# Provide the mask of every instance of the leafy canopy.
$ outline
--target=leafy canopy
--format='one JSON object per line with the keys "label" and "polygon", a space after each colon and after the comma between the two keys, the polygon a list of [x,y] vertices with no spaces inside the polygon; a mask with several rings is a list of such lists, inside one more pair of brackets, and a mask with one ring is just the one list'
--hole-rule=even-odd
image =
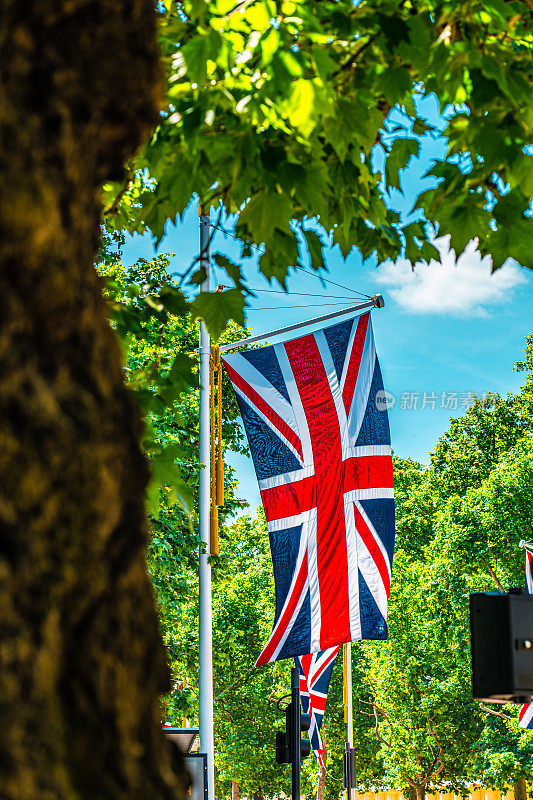
{"label": "leafy canopy", "polygon": [[[157,130],[130,166],[126,186],[111,184],[106,187],[106,222],[117,229],[150,230],[161,240],[168,220],[174,221],[196,192],[204,209],[220,201],[227,213],[240,213],[236,232],[248,248],[251,242],[267,244],[259,265],[264,274],[284,282],[289,266],[297,264],[298,248],[290,221],[317,216],[326,232],[331,230],[345,257],[355,244],[365,257],[376,249],[380,258],[397,256],[403,244],[412,260],[437,254],[426,238],[424,219],[449,235],[457,253],[477,235],[482,253],[491,252],[496,269],[510,256],[531,267],[531,220],[524,216],[533,192],[531,161],[523,149],[531,140],[533,113],[530,66],[533,37],[527,26],[530,11],[523,0],[463,0],[455,3],[438,0],[378,0],[372,3],[347,0],[210,0],[163,0],[159,5],[161,51],[167,80],[166,104]],[[430,162],[417,220],[406,223],[390,202],[407,162],[420,155],[422,144],[441,135],[447,120],[448,152],[441,163]],[[437,95],[441,123],[417,110],[412,95]],[[410,128],[397,139],[390,111],[399,104],[411,118]],[[387,157],[383,174],[372,170],[371,152],[378,145]],[[314,267],[321,266],[320,243],[306,233]],[[464,162],[469,153],[473,157],[465,173]]]}

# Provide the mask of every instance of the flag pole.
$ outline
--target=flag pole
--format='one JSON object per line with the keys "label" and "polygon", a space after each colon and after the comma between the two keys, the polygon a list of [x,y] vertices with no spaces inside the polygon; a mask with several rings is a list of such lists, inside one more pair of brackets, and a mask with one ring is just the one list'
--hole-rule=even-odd
{"label": "flag pole", "polygon": [[[208,559],[210,554],[210,486],[211,482],[210,469],[211,460],[210,455],[210,338],[203,320],[201,320],[199,345],[200,367],[199,450],[201,467],[199,473],[199,534],[204,547],[200,547],[199,560],[199,717],[200,751],[207,754],[207,800],[215,800],[214,787],[214,741],[213,696],[212,631],[211,569]],[[203,214],[201,204],[199,208],[200,240],[199,266],[205,269],[206,277],[200,288],[200,292],[208,292],[210,288],[210,273],[209,251],[210,223],[209,216]]]}
{"label": "flag pole", "polygon": [[352,671],[351,642],[348,642],[346,646],[346,682],[347,704],[347,741],[350,747],[353,748],[353,703],[352,680]]}
{"label": "flag pole", "polygon": [[347,728],[346,742],[343,758],[344,784],[346,789],[346,800],[354,800],[355,782],[355,766],[353,746],[353,707],[352,674],[351,642],[343,644],[343,687],[344,717]]}
{"label": "flag pole", "polygon": [[327,314],[298,323],[280,328],[260,335],[250,337],[231,343],[219,346],[220,353],[242,346],[273,337],[274,336],[289,332],[343,315],[373,308],[384,308],[384,300],[382,295],[378,293],[366,301],[355,306],[346,308]]}

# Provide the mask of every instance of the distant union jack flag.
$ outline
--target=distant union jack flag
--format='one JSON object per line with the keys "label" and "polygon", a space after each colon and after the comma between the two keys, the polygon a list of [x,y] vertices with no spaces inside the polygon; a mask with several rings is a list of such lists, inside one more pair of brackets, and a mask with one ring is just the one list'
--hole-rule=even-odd
{"label": "distant union jack flag", "polygon": [[337,646],[317,653],[300,656],[295,659],[295,663],[300,672],[300,687],[302,711],[309,714],[311,718],[311,722],[309,730],[309,737],[311,745],[320,766],[324,767],[323,755],[324,751],[320,730],[324,714],[328,690],[335,659],[341,646]]}
{"label": "distant union jack flag", "polygon": [[[518,723],[519,727],[533,729],[533,703],[522,704],[519,714]],[[533,594],[533,554],[526,548],[525,555],[526,559],[525,564],[525,577],[526,589],[528,594]]]}
{"label": "distant union jack flag", "polygon": [[386,617],[394,539],[394,508],[392,463],[387,409],[382,407],[384,395],[369,313],[284,343],[225,356],[223,361],[236,392],[256,472],[268,526],[276,588],[276,612],[273,632],[256,664],[311,653],[361,638],[382,639],[387,637]]}

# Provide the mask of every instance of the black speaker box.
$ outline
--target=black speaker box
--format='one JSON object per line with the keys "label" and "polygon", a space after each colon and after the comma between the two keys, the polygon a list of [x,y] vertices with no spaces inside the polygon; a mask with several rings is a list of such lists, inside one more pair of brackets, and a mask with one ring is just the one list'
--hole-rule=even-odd
{"label": "black speaker box", "polygon": [[528,595],[522,590],[513,590],[508,594],[493,592],[470,594],[470,619],[473,697],[479,700],[502,703],[515,702],[519,703],[528,702],[533,698],[533,595]]}

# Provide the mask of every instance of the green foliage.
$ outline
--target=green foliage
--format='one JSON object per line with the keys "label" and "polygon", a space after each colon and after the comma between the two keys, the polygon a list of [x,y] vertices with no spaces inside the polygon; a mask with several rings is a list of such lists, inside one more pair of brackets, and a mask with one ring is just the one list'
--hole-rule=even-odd
{"label": "green foliage", "polygon": [[[183,616],[187,609],[191,592],[197,594],[197,556],[200,545],[197,502],[199,469],[198,448],[198,427],[199,409],[197,360],[194,356],[198,341],[198,330],[190,312],[191,306],[177,286],[170,282],[168,256],[160,255],[149,262],[142,259],[128,269],[122,264],[120,253],[121,237],[106,237],[98,268],[103,278],[112,321],[120,336],[125,358],[125,371],[128,385],[144,412],[145,428],[142,443],[150,463],[151,477],[149,492],[150,533],[148,555],[148,565],[157,597],[163,635],[172,662],[180,647]],[[238,409],[226,379],[223,389],[223,430],[224,452],[242,450],[242,430],[236,423]],[[235,496],[236,483],[232,469],[226,464],[224,509],[220,509],[221,522],[246,505]],[[190,705],[191,690],[176,688],[167,700],[167,707],[179,722]],[[243,330],[230,325],[226,331],[226,341],[239,339]]]}
{"label": "green foliage", "polygon": [[381,766],[381,780],[387,785],[424,788],[431,782],[447,781],[459,788],[462,781],[475,780],[500,789],[519,778],[531,779],[530,757],[533,737],[516,726],[517,709],[504,708],[505,719],[488,715],[471,699],[468,620],[468,592],[474,589],[505,588],[523,584],[523,552],[517,548],[520,538],[530,539],[533,526],[533,427],[531,414],[533,394],[533,336],[527,337],[525,358],[514,367],[528,374],[521,392],[502,398],[495,394],[476,401],[462,417],[451,421],[450,429],[439,439],[428,468],[396,457],[394,464],[397,511],[397,541],[388,619],[389,639],[384,643],[366,643],[364,676],[371,688],[370,704],[375,716]]}
{"label": "green foliage", "polygon": [[[521,584],[523,557],[516,546],[520,538],[530,538],[533,521],[533,333],[527,338],[525,356],[514,368],[526,374],[523,389],[516,395],[481,398],[439,439],[428,467],[395,456],[394,463],[397,510],[397,544],[388,622],[389,641],[356,643],[352,649],[357,773],[361,788],[396,786],[424,789],[430,782],[446,781],[455,786],[474,777],[498,788],[520,777],[531,778],[533,735],[516,728],[515,709],[503,710],[509,719],[485,715],[471,699],[468,647],[468,593],[470,589]],[[105,277],[111,314],[124,346],[126,378],[146,413],[144,444],[156,477],[151,488],[155,513],[151,518],[149,565],[158,601],[162,629],[175,677],[187,680],[187,688],[175,688],[164,700],[165,715],[176,723],[197,715],[198,633],[197,508],[189,498],[189,522],[183,511],[186,491],[194,498],[198,479],[198,411],[197,368],[190,356],[196,348],[195,310],[168,277],[166,255],[125,268],[111,245],[103,251],[99,271]],[[213,559],[213,599],[217,796],[230,798],[232,780],[238,780],[242,793],[270,796],[288,792],[289,770],[274,764],[274,733],[284,720],[274,701],[288,692],[290,661],[255,670],[252,666],[270,631],[274,601],[268,538],[263,513],[233,521],[232,516],[243,504],[235,496],[235,481],[230,469],[226,483],[226,508],[222,511],[221,553]],[[331,684],[323,730],[328,752],[327,796],[337,796],[341,783],[341,755],[345,737],[342,709],[342,672],[339,658]],[[224,396],[225,449],[243,450],[235,402],[229,389]],[[313,758],[303,764],[304,793],[312,795],[319,770]],[[241,275],[230,261],[219,262],[237,284]],[[234,326],[225,334],[232,340],[243,333]]]}
{"label": "green foliage", "polygon": [[[267,245],[259,265],[266,275],[283,280],[298,256],[289,220],[317,216],[346,256],[355,244],[366,257],[376,248],[381,259],[399,254],[403,241],[397,213],[386,210],[380,198],[379,177],[368,168],[373,145],[383,143],[386,154],[386,184],[396,188],[403,168],[418,151],[418,137],[440,135],[427,119],[416,118],[413,91],[436,92],[441,112],[447,111],[448,160],[431,171],[441,184],[422,195],[421,204],[429,221],[438,223],[440,232],[451,234],[451,245],[459,253],[470,239],[478,236],[481,253],[492,252],[495,269],[510,255],[531,267],[531,221],[523,216],[532,193],[530,157],[522,151],[530,141],[533,116],[530,69],[532,44],[528,5],[523,0],[449,3],[379,0],[375,3],[329,0],[320,2],[265,0],[237,3],[227,0],[168,2],[159,5],[161,51],[167,80],[167,98],[161,121],[149,142],[129,166],[127,185],[110,184],[105,187],[107,225],[116,229],[143,230],[146,226],[161,240],[167,222],[182,214],[194,191],[205,209],[219,201],[229,213],[240,213],[238,232],[244,241]],[[384,120],[397,103],[414,119],[413,137],[386,144]],[[420,253],[411,228],[405,232],[409,257],[431,257],[431,249]],[[468,153],[479,156],[468,175],[460,171],[456,158]],[[511,190],[501,194],[492,178],[495,172]],[[485,208],[488,189],[498,201],[492,212]]]}
{"label": "green foliage", "polygon": [[160,492],[165,492],[167,501],[173,504],[178,503],[189,513],[192,508],[192,496],[186,476],[189,454],[184,446],[176,402],[181,395],[190,392],[197,382],[192,357],[191,337],[194,328],[180,316],[188,307],[187,301],[178,289],[168,283],[168,257],[160,256],[149,263],[142,259],[127,271],[121,263],[119,254],[109,253],[99,264],[99,273],[107,279],[105,293],[108,299],[112,320],[120,336],[127,361],[126,373],[130,390],[134,393],[144,413],[146,422],[143,440],[143,447],[150,461],[152,478],[148,496],[148,511],[156,516],[159,510]]}
{"label": "green foliage", "polygon": [[520,777],[529,782],[533,779],[533,732],[528,730],[517,731],[518,707],[506,706],[497,710],[504,716],[495,716],[486,712],[483,730],[473,748],[471,768],[471,773],[474,778],[482,781],[485,786],[499,788],[513,783]]}
{"label": "green foliage", "polygon": [[467,658],[469,635],[468,621],[465,614],[466,581],[455,573],[450,575],[441,566],[433,568],[426,559],[413,560],[399,548],[395,556],[394,577],[389,609],[389,637],[387,641],[368,647],[369,663],[367,678],[372,690],[370,699],[375,716],[385,781],[389,785],[399,787],[425,788],[429,782],[451,781],[456,784],[465,776],[472,745],[479,736],[481,725],[480,714],[471,696],[469,663]]}

